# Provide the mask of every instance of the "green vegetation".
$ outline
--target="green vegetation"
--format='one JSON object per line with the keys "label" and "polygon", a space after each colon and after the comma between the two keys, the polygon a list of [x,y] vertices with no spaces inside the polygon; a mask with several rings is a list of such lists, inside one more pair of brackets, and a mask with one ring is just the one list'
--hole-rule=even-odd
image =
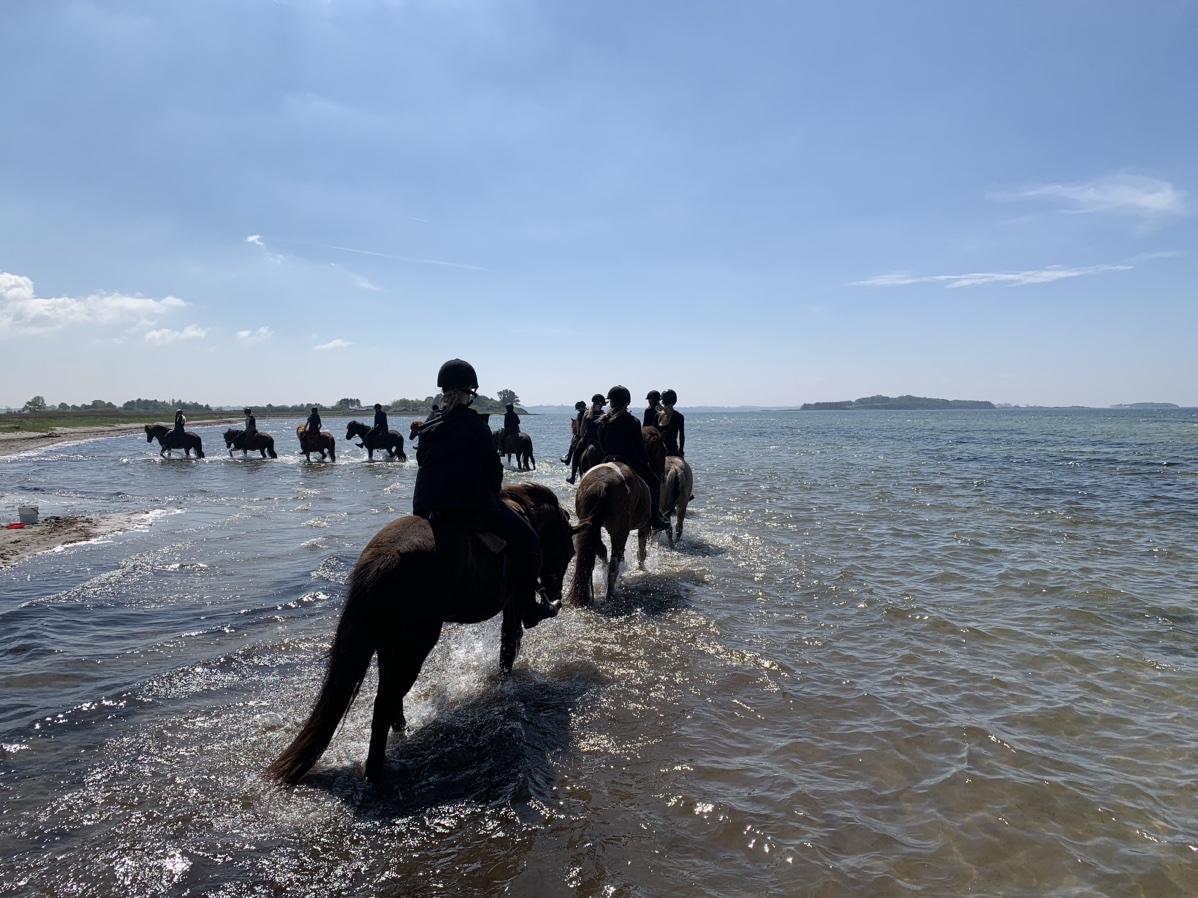
{"label": "green vegetation", "polygon": [[881,395],[877,395],[860,399],[838,402],[826,402],[804,403],[799,410],[877,410],[881,409],[898,410],[978,409],[995,409],[994,404],[988,401],[966,400],[950,400],[906,395],[893,398]]}
{"label": "green vegetation", "polygon": [[[514,392],[506,389],[499,391],[498,399],[481,394],[477,396],[471,407],[480,414],[503,414],[506,403],[513,403],[518,414],[528,414],[520,404],[519,396]],[[440,404],[442,396],[438,393],[421,399],[401,398],[393,400],[389,405],[390,412],[394,414],[427,416],[433,404]]]}

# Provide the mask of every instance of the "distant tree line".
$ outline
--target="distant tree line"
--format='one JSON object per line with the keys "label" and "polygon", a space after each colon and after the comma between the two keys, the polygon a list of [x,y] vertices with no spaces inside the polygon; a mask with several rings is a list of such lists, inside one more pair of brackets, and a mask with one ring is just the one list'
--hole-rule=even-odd
{"label": "distant tree line", "polygon": [[[172,414],[181,407],[185,413],[208,412],[220,412],[208,404],[172,398],[167,400],[138,398],[127,401],[118,406],[113,403],[98,399],[86,404],[72,405],[67,403],[49,404],[41,394],[29,399],[19,411],[23,413],[121,411],[137,414]],[[347,413],[363,409],[360,399],[345,397],[331,405],[315,402],[295,404],[269,404],[253,407],[257,414],[276,416],[306,414],[314,406],[323,411]],[[520,400],[515,392],[506,389],[499,391],[498,399],[479,394],[472,406],[481,413],[501,413],[507,403],[512,403],[520,413],[527,413],[519,404]],[[389,403],[390,410],[397,413],[427,415],[433,404],[439,404],[442,397],[440,393],[420,399],[400,398]]]}
{"label": "distant tree line", "polygon": [[994,403],[987,401],[965,400],[952,400],[905,395],[891,398],[882,394],[853,400],[834,402],[804,403],[799,410],[876,410],[880,409],[901,410],[967,409],[995,409]]}

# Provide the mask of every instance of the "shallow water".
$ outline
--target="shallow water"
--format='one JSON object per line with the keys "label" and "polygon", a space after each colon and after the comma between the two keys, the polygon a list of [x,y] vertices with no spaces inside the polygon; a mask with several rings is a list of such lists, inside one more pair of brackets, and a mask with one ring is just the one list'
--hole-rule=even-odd
{"label": "shallow water", "polygon": [[[344,449],[336,464],[308,464],[294,454],[294,420],[262,421],[282,449],[277,462],[223,457],[216,428],[200,430],[211,453],[204,461],[165,460],[134,435],[61,446],[0,461],[0,509],[31,501],[47,514],[155,511],[147,529],[37,557],[0,576],[0,895],[737,895],[852,896],[945,895],[1180,896],[1198,893],[1198,412],[1055,411],[696,414],[687,417],[696,493],[679,550],[651,549],[646,572],[627,571],[619,594],[529,631],[512,678],[497,676],[498,623],[448,628],[407,701],[408,735],[392,741],[387,785],[362,783],[372,681],[313,776],[290,795],[270,787],[259,776],[309,710],[350,567],[373,532],[409,508],[416,463],[366,462],[362,450]],[[525,417],[540,463],[532,475],[573,506],[562,465],[567,418]]]}

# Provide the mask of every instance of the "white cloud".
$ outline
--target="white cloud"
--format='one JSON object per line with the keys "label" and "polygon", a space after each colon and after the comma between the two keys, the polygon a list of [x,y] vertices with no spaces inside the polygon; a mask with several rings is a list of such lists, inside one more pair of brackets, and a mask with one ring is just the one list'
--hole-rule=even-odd
{"label": "white cloud", "polygon": [[144,338],[147,343],[157,346],[165,346],[181,340],[187,340],[204,339],[209,331],[192,323],[181,330],[160,329],[150,330],[144,334]]}
{"label": "white cloud", "polygon": [[268,326],[263,326],[255,330],[241,330],[236,333],[236,338],[239,343],[248,346],[257,345],[269,339],[273,336],[273,331]]}
{"label": "white cloud", "polygon": [[1054,183],[1035,186],[1019,190],[995,194],[993,198],[1004,201],[1033,200],[1045,200],[1064,206],[1063,211],[1070,214],[1093,213],[1129,214],[1143,218],[1158,218],[1185,215],[1184,192],[1174,187],[1170,182],[1154,178],[1124,174],[1117,174],[1087,182],[1067,184]]}
{"label": "white cloud", "polygon": [[895,273],[875,276],[862,281],[852,283],[848,286],[891,287],[923,283],[941,283],[947,288],[975,287],[1002,284],[1013,286],[1049,283],[1060,280],[1108,272],[1132,270],[1133,266],[1124,264],[1067,268],[1060,266],[1050,266],[1043,269],[1014,272],[979,272],[949,275],[914,276],[908,273]]}
{"label": "white cloud", "polygon": [[353,281],[354,285],[362,289],[373,291],[381,291],[382,288],[374,284],[362,275],[353,275]]}
{"label": "white cloud", "polygon": [[350,347],[352,343],[342,339],[334,339],[326,343],[316,345],[311,348],[314,350],[321,351],[343,349]]}
{"label": "white cloud", "polygon": [[32,279],[0,271],[0,339],[18,336],[31,336],[53,334],[67,327],[79,325],[105,326],[141,320],[152,326],[157,317],[188,306],[184,300],[171,296],[157,300],[138,295],[110,294],[95,294],[82,298],[61,297],[49,298],[37,297]]}
{"label": "white cloud", "polygon": [[251,235],[246,238],[245,242],[264,248],[264,244],[260,235]]}

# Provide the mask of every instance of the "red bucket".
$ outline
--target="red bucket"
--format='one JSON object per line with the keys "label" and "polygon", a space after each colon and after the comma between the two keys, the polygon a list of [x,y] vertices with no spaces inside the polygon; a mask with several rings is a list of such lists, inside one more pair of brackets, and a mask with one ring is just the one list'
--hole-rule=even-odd
{"label": "red bucket", "polygon": [[11,523],[7,525],[7,529],[11,530],[24,529],[27,525],[24,523]]}

